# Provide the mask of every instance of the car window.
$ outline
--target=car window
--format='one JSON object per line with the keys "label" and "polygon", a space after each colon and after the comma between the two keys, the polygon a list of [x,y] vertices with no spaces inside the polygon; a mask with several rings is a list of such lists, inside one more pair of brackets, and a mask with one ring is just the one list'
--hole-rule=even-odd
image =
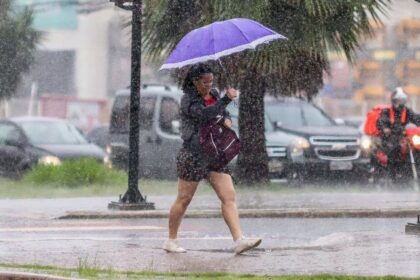
{"label": "car window", "polygon": [[84,144],[88,143],[82,134],[72,125],[65,122],[41,121],[26,121],[24,122],[19,122],[19,124],[22,128],[32,144],[38,145],[45,144]]}
{"label": "car window", "polygon": [[308,126],[329,126],[333,124],[334,124],[333,120],[331,119],[323,112],[318,108],[310,104],[305,104],[302,106],[304,121],[305,119],[305,124]]}
{"label": "car window", "polygon": [[14,125],[10,124],[2,123],[4,124],[0,124],[0,144],[3,145],[6,143],[6,140],[15,140],[17,141],[21,139],[22,138],[22,134],[21,133]]}
{"label": "car window", "polygon": [[[239,127],[238,118],[239,111],[237,106],[233,105],[233,102],[227,106],[227,110],[229,111],[232,121],[232,128],[237,132],[239,131]],[[274,130],[272,122],[269,118],[267,114],[264,114],[264,123],[265,131],[272,131]]]}
{"label": "car window", "polygon": [[107,134],[108,130],[108,127],[106,126],[102,126],[94,128],[87,133],[86,136],[89,139],[99,138],[102,137]]}
{"label": "car window", "polygon": [[264,120],[265,131],[274,131],[274,127],[273,123],[270,119],[268,115],[268,114],[265,113]]}
{"label": "car window", "polygon": [[172,129],[172,121],[181,119],[180,118],[178,101],[177,103],[173,98],[163,97],[165,98],[162,98],[160,111],[159,118],[159,125],[162,131],[163,131],[170,134],[174,134],[173,130]]}
{"label": "car window", "polygon": [[[128,133],[129,131],[130,100],[130,96],[118,96],[115,100],[113,105],[110,126],[110,133]],[[153,116],[155,107],[156,99],[155,97],[141,97],[140,102],[140,111],[139,115],[140,121],[140,129],[151,129],[153,122]]]}
{"label": "car window", "polygon": [[269,118],[272,122],[279,122],[285,127],[303,126],[304,122],[301,107],[294,104],[287,104],[289,106],[285,106],[286,104],[280,104],[282,105],[275,104],[271,104],[265,106],[266,113],[268,114]]}
{"label": "car window", "polygon": [[123,133],[124,133],[128,132],[129,128],[129,96],[117,96],[115,99],[112,110],[110,125],[110,132]]}
{"label": "car window", "polygon": [[325,115],[321,110],[314,106],[310,104],[294,103],[284,103],[280,104],[266,104],[266,112],[269,118],[273,122],[280,122],[283,127],[290,128],[306,126],[327,126],[333,124],[332,120]]}

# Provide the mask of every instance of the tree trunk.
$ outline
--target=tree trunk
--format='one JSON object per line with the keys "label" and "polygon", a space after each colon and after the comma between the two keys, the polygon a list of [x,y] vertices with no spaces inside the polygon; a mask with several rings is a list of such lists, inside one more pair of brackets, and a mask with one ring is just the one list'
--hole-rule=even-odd
{"label": "tree trunk", "polygon": [[264,81],[256,79],[257,75],[253,71],[249,71],[246,78],[241,82],[239,104],[240,108],[239,113],[239,131],[241,143],[241,151],[238,157],[236,172],[236,178],[239,183],[248,184],[263,183],[268,181],[268,157],[265,144],[264,113],[264,101],[265,85]]}

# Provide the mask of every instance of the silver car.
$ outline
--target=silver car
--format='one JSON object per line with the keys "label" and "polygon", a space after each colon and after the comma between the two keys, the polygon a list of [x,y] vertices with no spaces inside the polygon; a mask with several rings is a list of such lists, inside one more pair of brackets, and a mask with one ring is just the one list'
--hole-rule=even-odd
{"label": "silver car", "polygon": [[[179,132],[180,120],[179,114],[180,100],[183,93],[177,88],[172,86],[158,85],[143,85],[141,90],[140,107],[140,164],[139,169],[141,177],[149,177],[165,179],[172,179],[176,178],[176,156],[182,144]],[[110,163],[112,167],[128,170],[129,141],[129,117],[130,91],[127,89],[116,91],[115,99],[113,105],[109,130],[110,136],[110,142],[107,148],[110,158]],[[277,177],[284,175],[285,163],[287,156],[287,143],[290,139],[285,133],[277,132],[272,128],[266,127],[267,150],[270,160],[269,165],[272,176]],[[233,126],[237,131],[237,108],[230,104],[228,109],[231,113],[233,121]],[[235,159],[230,164],[232,168],[236,163]],[[271,126],[271,122],[266,122],[266,126]]]}

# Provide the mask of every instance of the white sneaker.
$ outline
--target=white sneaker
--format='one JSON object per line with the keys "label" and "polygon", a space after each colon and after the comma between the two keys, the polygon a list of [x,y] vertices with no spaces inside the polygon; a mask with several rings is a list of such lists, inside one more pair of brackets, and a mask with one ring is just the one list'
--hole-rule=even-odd
{"label": "white sneaker", "polygon": [[234,250],[236,254],[240,254],[242,253],[258,246],[261,244],[262,240],[261,238],[244,238],[240,239],[235,242],[236,244]]}
{"label": "white sneaker", "polygon": [[178,241],[173,239],[169,239],[164,242],[163,247],[164,250],[170,253],[185,253],[186,251],[186,250],[178,245]]}

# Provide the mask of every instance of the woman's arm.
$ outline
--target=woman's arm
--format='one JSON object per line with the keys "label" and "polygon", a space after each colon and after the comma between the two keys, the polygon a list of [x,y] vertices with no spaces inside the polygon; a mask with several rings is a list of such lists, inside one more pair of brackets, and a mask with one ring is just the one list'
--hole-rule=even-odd
{"label": "woman's arm", "polygon": [[198,119],[203,122],[208,121],[214,118],[218,115],[223,115],[225,110],[227,106],[231,101],[227,96],[222,97],[224,98],[219,99],[216,103],[216,104],[209,106],[204,106],[201,102],[200,100],[195,100],[191,102],[188,107],[186,114]]}
{"label": "woman's arm", "polygon": [[420,114],[415,113],[414,111],[408,108],[407,109],[407,123],[414,123],[416,126],[420,126]]}

